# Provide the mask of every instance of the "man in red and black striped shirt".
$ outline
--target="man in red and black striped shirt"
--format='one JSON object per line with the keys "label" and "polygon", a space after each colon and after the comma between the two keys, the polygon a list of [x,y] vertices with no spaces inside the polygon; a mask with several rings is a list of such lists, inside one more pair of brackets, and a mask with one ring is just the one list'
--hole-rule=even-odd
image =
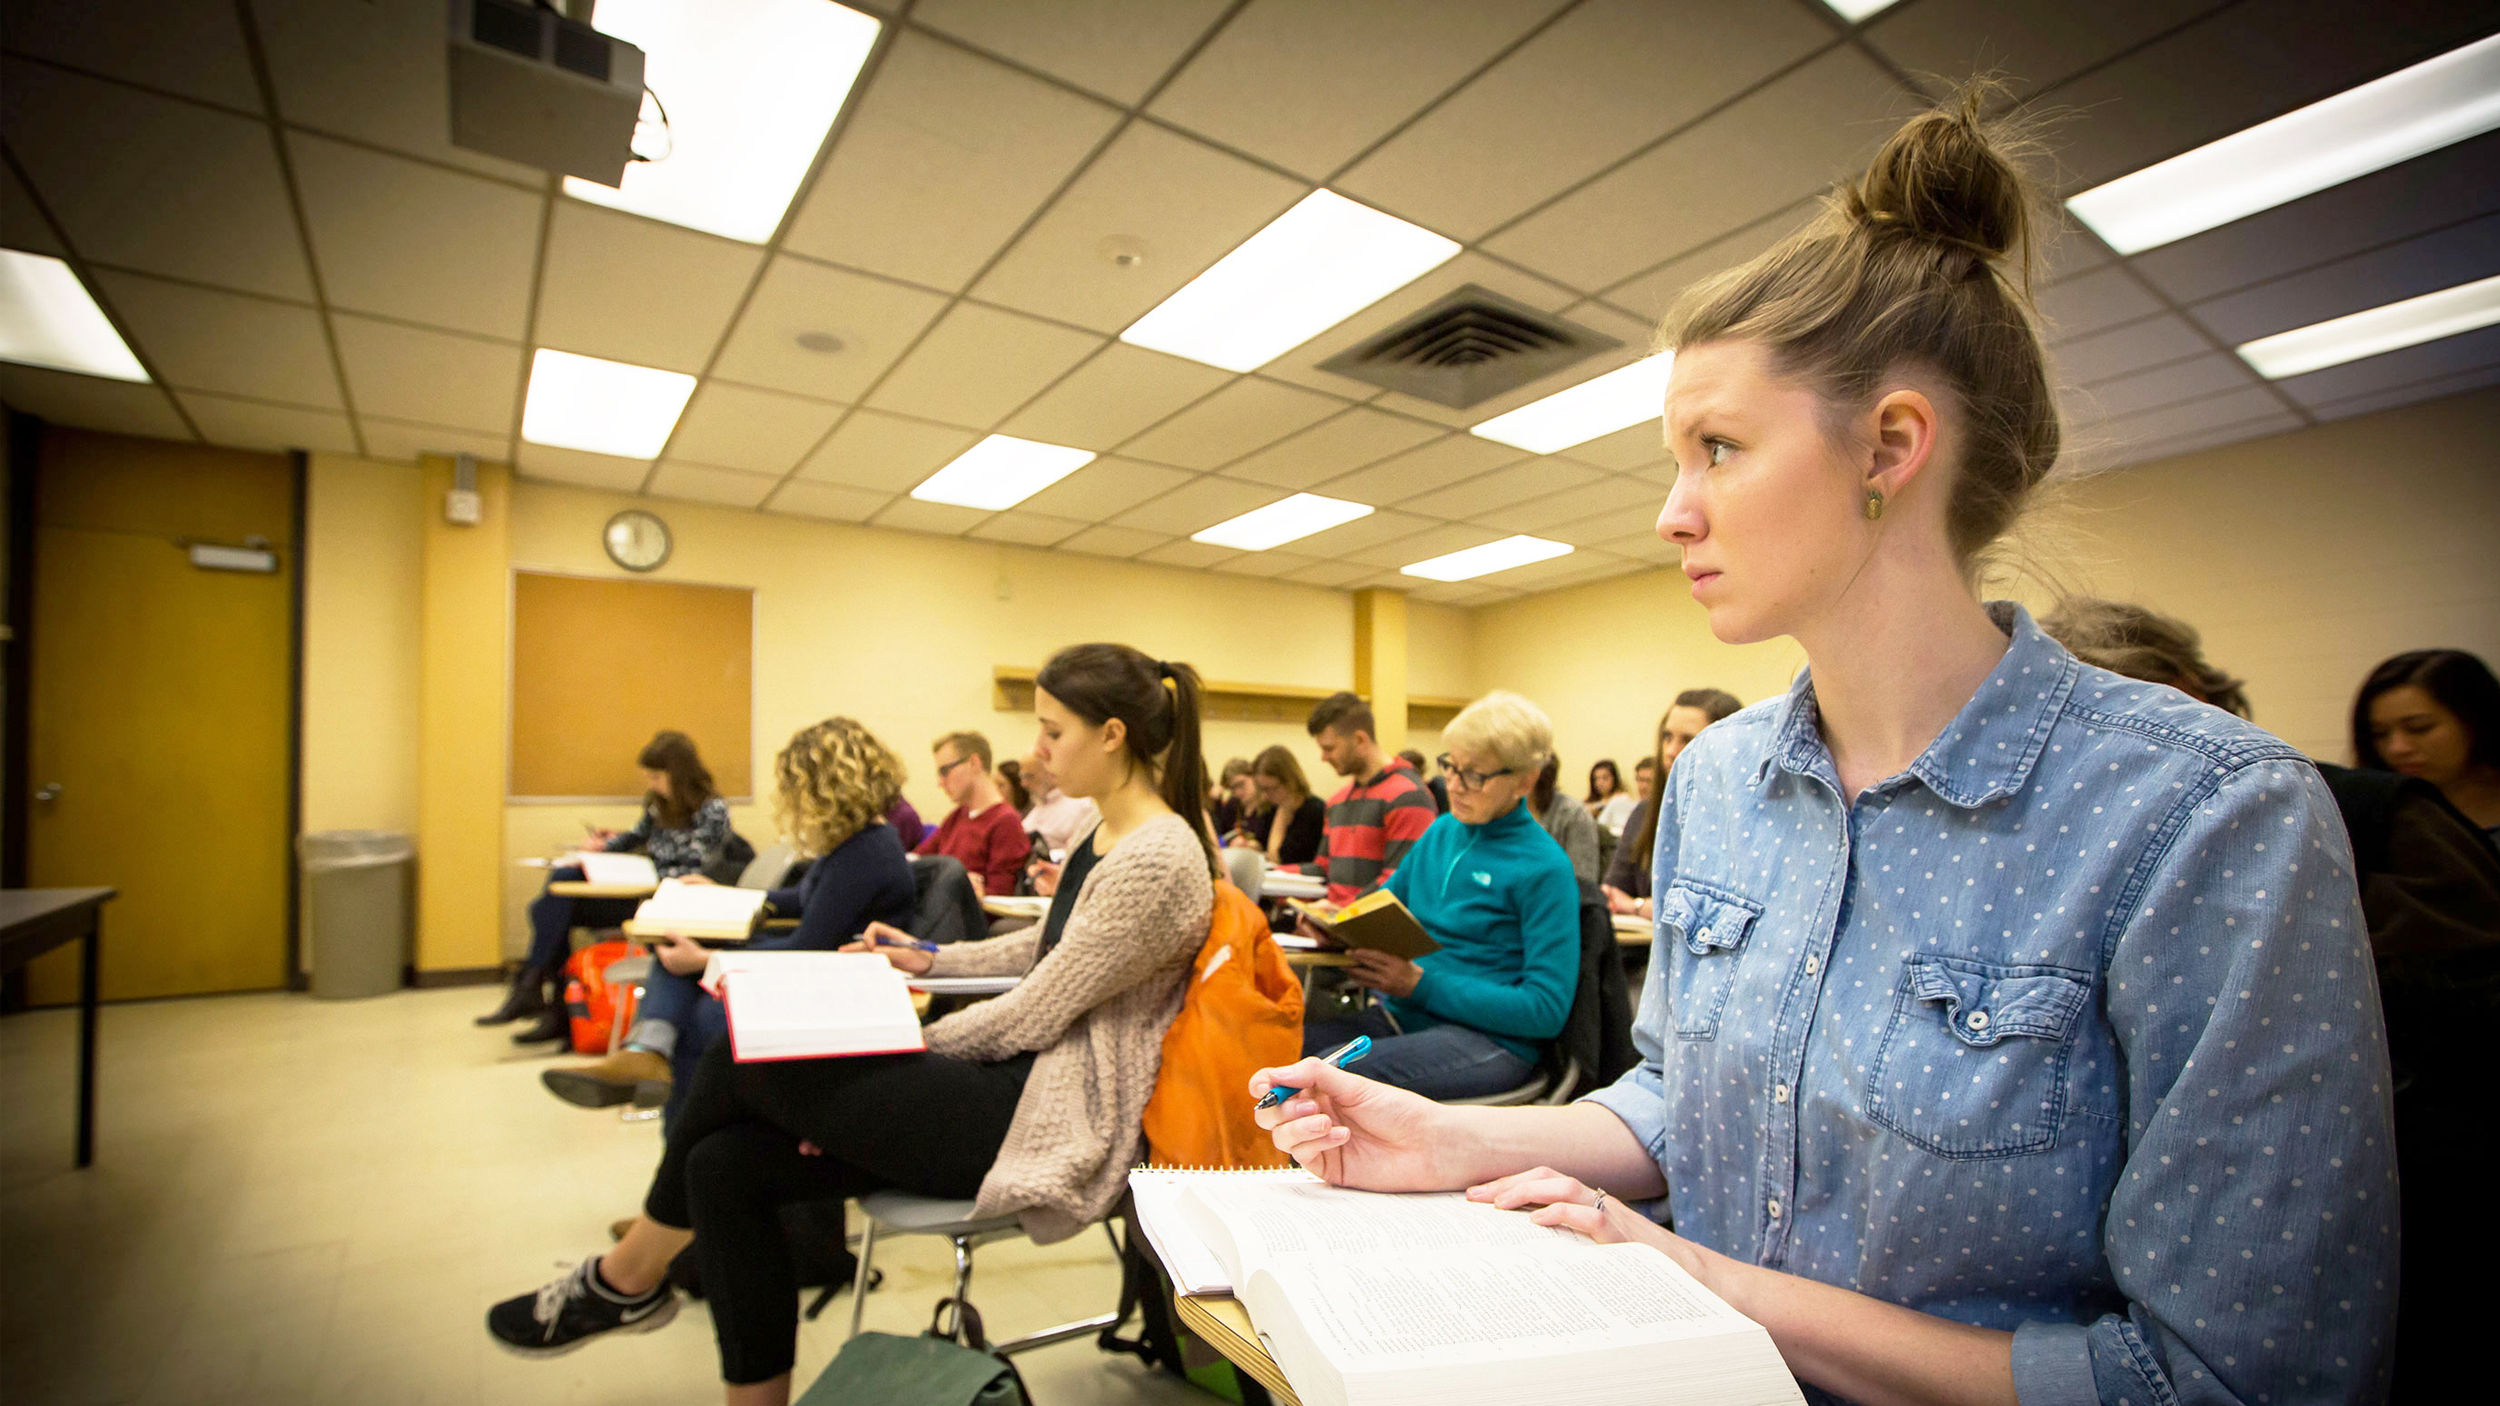
{"label": "man in red and black striped shirt", "polygon": [[1328,802],[1326,832],[1315,860],[1280,868],[1326,879],[1328,903],[1344,904],[1384,882],[1439,814],[1432,796],[1413,769],[1401,759],[1385,754],[1375,738],[1373,710],[1352,692],[1340,692],[1319,702],[1307,725],[1326,763],[1351,782]]}

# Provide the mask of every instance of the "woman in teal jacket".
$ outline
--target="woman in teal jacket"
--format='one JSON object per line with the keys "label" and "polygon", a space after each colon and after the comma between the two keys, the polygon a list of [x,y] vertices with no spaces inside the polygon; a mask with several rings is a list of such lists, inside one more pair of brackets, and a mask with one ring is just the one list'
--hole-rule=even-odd
{"label": "woman in teal jacket", "polygon": [[1384,1003],[1357,1013],[1306,1022],[1305,1053],[1324,1053],[1362,1034],[1375,1042],[1361,1069],[1367,1077],[1437,1099],[1483,1096],[1518,1087],[1532,1076],[1542,1045],[1560,1034],[1574,997],[1579,966],[1578,887],[1568,856],[1521,802],[1552,749],[1550,721],[1538,706],[1516,694],[1496,691],[1470,705],[1445,728],[1441,769],[1450,781],[1450,807],[1406,854],[1386,884],[1441,946],[1415,962],[1374,950],[1357,950],[1347,979],[1384,995]]}

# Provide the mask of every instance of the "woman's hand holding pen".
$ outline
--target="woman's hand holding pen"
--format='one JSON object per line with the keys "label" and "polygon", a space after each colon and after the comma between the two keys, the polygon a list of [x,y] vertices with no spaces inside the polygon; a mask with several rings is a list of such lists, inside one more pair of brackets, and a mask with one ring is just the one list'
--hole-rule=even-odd
{"label": "woman's hand holding pen", "polygon": [[1029,866],[1032,887],[1036,896],[1053,897],[1063,869],[1063,864],[1045,859],[1037,859]]}
{"label": "woman's hand holding pen", "polygon": [[933,955],[921,941],[910,934],[883,922],[871,922],[858,939],[838,949],[847,952],[873,952],[884,957],[893,966],[907,975],[925,974],[933,964]]}
{"label": "woman's hand holding pen", "polygon": [[710,950],[679,933],[667,933],[662,942],[653,946],[652,953],[666,970],[681,976],[699,975],[709,964]]}
{"label": "woman's hand holding pen", "polygon": [[1448,1112],[1442,1105],[1309,1057],[1287,1066],[1256,1071],[1248,1090],[1255,1101],[1280,1084],[1302,1090],[1280,1106],[1254,1110],[1256,1122],[1270,1131],[1276,1146],[1331,1184],[1383,1191],[1444,1190],[1456,1184],[1435,1151],[1449,1143],[1440,1126]]}

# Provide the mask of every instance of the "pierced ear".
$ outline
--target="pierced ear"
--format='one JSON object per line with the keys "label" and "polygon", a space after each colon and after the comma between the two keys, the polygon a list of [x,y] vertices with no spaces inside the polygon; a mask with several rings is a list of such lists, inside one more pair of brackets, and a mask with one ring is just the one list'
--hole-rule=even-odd
{"label": "pierced ear", "polygon": [[1874,407],[1874,442],[1867,488],[1887,500],[1895,499],[1933,462],[1939,429],[1935,407],[1926,395],[1916,390],[1903,388],[1886,393]]}

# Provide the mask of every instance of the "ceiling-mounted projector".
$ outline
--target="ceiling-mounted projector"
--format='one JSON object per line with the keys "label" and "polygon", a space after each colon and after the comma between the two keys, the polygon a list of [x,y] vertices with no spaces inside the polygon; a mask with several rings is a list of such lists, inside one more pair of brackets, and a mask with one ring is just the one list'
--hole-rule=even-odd
{"label": "ceiling-mounted projector", "polygon": [[529,0],[451,0],[448,42],[451,140],[456,146],[616,188],[633,156],[631,147],[644,93],[644,52],[638,48]]}

